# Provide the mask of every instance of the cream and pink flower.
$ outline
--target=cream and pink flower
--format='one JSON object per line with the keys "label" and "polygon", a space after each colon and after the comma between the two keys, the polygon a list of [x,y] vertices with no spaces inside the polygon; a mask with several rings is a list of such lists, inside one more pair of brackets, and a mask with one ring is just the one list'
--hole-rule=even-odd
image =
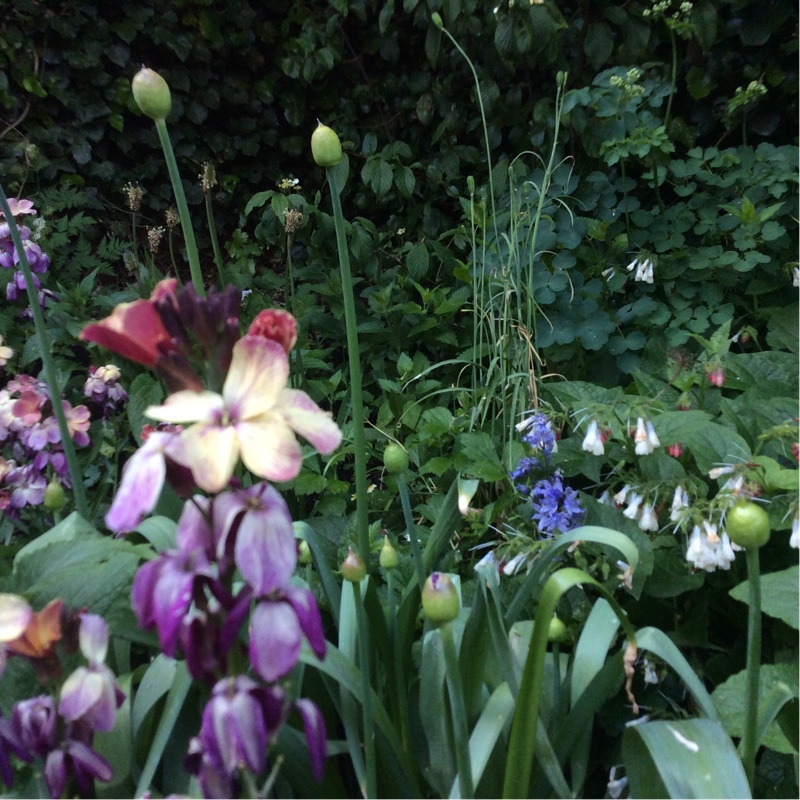
{"label": "cream and pink flower", "polygon": [[218,492],[228,484],[240,457],[248,469],[257,476],[278,482],[293,479],[300,470],[303,455],[294,434],[300,434],[324,454],[331,453],[341,442],[341,432],[329,414],[321,410],[304,391],[285,388],[290,370],[286,353],[279,342],[248,334],[234,345],[232,360],[221,394],[209,391],[179,391],[169,396],[163,405],[148,407],[146,415],[160,421],[176,423],[194,423],[180,434],[183,464],[191,469],[197,485],[209,492]]}

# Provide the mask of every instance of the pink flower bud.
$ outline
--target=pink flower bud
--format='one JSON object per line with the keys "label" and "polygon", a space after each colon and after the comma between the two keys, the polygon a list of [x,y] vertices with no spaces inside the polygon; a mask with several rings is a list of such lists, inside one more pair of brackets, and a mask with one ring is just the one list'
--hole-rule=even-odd
{"label": "pink flower bud", "polygon": [[263,309],[255,318],[248,331],[248,335],[255,336],[260,336],[266,339],[274,341],[281,345],[288,355],[296,343],[297,335],[297,327],[295,318],[288,312],[280,309]]}

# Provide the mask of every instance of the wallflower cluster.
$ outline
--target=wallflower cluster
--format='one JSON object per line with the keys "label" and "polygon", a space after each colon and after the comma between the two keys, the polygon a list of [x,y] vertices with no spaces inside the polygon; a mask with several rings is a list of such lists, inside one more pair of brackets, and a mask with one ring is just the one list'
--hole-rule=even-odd
{"label": "wallflower cluster", "polygon": [[[0,392],[0,440],[2,447],[0,458],[0,510],[14,518],[19,518],[20,512],[27,506],[41,505],[50,476],[65,487],[71,488],[69,474],[57,422],[52,412],[52,404],[47,384],[23,373],[11,379]],[[85,446],[89,444],[90,410],[84,405],[72,406],[67,400],[61,400],[70,435],[76,445]]]}
{"label": "wallflower cluster", "polygon": [[[33,216],[37,214],[32,202],[26,199],[8,198],[8,204],[14,220],[5,220],[2,210],[0,213],[0,266],[6,269],[15,269],[19,263],[19,257],[12,240],[10,224],[14,224],[19,232],[27,260],[31,269],[40,304],[44,308],[46,296],[54,296],[49,291],[42,289],[38,276],[46,272],[50,262],[49,257],[33,239],[31,229],[19,221],[22,217]],[[13,302],[26,293],[26,283],[23,273],[18,268],[6,288],[7,301]]]}
{"label": "wallflower cluster", "polygon": [[24,599],[15,595],[0,594],[0,648],[2,669],[9,655],[26,658],[34,664],[40,683],[50,683],[61,676],[61,662],[56,646],[60,643],[65,654],[79,647],[88,664],[77,668],[62,684],[56,695],[47,693],[16,702],[8,719],[0,717],[0,777],[8,788],[13,784],[12,756],[26,763],[40,762],[50,798],[61,798],[73,778],[79,793],[86,797],[94,791],[94,780],[109,781],[112,777],[111,766],[92,747],[95,731],[110,731],[114,727],[117,710],[126,698],[105,661],[108,643],[108,628],[101,616],[85,613],[67,613],[60,600],[55,600],[39,613],[33,612]]}
{"label": "wallflower cluster", "polygon": [[[303,698],[292,700],[279,683],[296,665],[304,636],[319,659],[325,656],[325,642],[318,608],[310,591],[291,582],[297,561],[297,547],[288,507],[279,492],[265,481],[243,489],[234,474],[240,460],[252,474],[275,482],[296,477],[303,461],[297,432],[326,454],[342,441],[338,426],[304,392],[287,388],[289,369],[288,354],[296,342],[296,322],[286,311],[261,311],[245,336],[239,337],[239,292],[233,288],[201,299],[191,286],[178,291],[174,279],[157,285],[152,298],[118,306],[108,319],[86,326],[81,337],[156,369],[171,393],[161,405],[147,407],[145,414],[161,424],[143,430],[143,444],[126,464],[120,486],[105,519],[109,528],[119,535],[133,530],[155,505],[166,480],[187,501],[176,529],[176,547],[141,566],[134,579],[131,604],[141,626],[157,630],[164,654],[184,657],[189,673],[212,688],[198,736],[191,741],[185,767],[197,777],[205,796],[236,797],[247,791],[248,773],[259,774],[266,768],[267,749],[293,709],[298,709],[304,725],[313,773],[320,780],[327,751],[323,717],[314,704]],[[239,633],[247,626],[247,645],[240,643]],[[239,674],[247,661],[253,676]],[[209,388],[199,375],[209,376]],[[197,494],[199,488],[213,496]]]}

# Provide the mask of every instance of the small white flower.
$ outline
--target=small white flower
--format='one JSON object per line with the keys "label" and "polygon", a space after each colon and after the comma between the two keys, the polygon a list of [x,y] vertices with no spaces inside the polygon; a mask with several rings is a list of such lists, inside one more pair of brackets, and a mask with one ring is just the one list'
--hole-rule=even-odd
{"label": "small white flower", "polygon": [[724,465],[726,466],[718,467],[714,468],[709,471],[708,476],[710,479],[715,480],[724,475],[732,473],[734,471],[734,467],[731,465]]}
{"label": "small white flower", "polygon": [[721,491],[725,492],[726,491],[736,496],[739,496],[744,486],[745,480],[744,475],[740,475],[729,478],[722,487]]}
{"label": "small white flower", "polygon": [[614,495],[613,499],[615,504],[618,506],[622,505],[626,500],[628,494],[631,490],[632,487],[629,485],[625,485],[621,490]]}
{"label": "small white flower", "polygon": [[645,425],[643,418],[639,417],[637,421],[637,426],[634,434],[635,450],[635,455],[646,455],[652,453],[654,449],[654,445],[652,444]]}
{"label": "small white flower", "polygon": [[515,556],[506,564],[504,566],[502,570],[504,575],[510,576],[516,573],[521,565],[523,564],[526,558],[526,553],[520,553]]}
{"label": "small white flower", "polygon": [[631,496],[628,506],[623,513],[626,518],[633,519],[637,519],[640,513],[640,509],[643,498],[634,492]]}
{"label": "small white flower", "polygon": [[582,444],[582,449],[586,451],[590,452],[594,455],[604,455],[604,444],[599,429],[597,421],[593,420],[590,425]]}
{"label": "small white flower", "polygon": [[626,268],[628,272],[630,272],[637,268],[639,263],[638,258],[636,258],[628,264]]}
{"label": "small white flower", "polygon": [[702,524],[706,534],[709,544],[714,545],[718,544],[720,540],[718,533],[718,526],[707,520],[703,520]]}
{"label": "small white flower", "polygon": [[645,531],[658,531],[659,527],[658,519],[654,507],[654,503],[649,503],[643,506],[639,522],[639,527]]}
{"label": "small white flower", "polygon": [[615,273],[615,269],[612,267],[602,271],[601,275],[608,280],[614,277]]}
{"label": "small white flower", "polygon": [[795,267],[793,271],[793,287],[800,287],[800,267]]}
{"label": "small white flower", "polygon": [[627,589],[632,590],[633,570],[629,564],[620,560],[615,563],[623,572],[617,577]]}
{"label": "small white flower", "polygon": [[723,533],[718,545],[715,549],[715,555],[717,566],[725,570],[729,569],[731,564],[735,559],[735,553],[731,546],[731,543],[727,533]]}
{"label": "small white flower", "polygon": [[688,507],[688,494],[684,488],[680,485],[676,487],[670,511],[670,522],[677,522],[681,519],[683,510]]}
{"label": "small white flower", "polygon": [[653,426],[652,422],[648,420],[646,423],[647,439],[648,443],[651,447],[651,451],[656,448],[660,446],[660,441]]}
{"label": "small white flower", "polygon": [[715,571],[716,565],[714,550],[710,547],[706,538],[702,533],[699,526],[695,525],[691,534],[689,544],[686,555],[686,560],[691,563],[697,569],[702,569],[709,572]]}
{"label": "small white flower", "polygon": [[613,507],[615,504],[614,499],[609,490],[606,488],[598,499],[599,503]]}
{"label": "small white flower", "polygon": [[790,546],[797,549],[800,549],[800,512],[797,513],[793,520],[792,527],[792,531],[790,539]]}
{"label": "small white flower", "polygon": [[657,685],[659,681],[658,673],[646,657],[643,661],[644,675],[644,683]]}

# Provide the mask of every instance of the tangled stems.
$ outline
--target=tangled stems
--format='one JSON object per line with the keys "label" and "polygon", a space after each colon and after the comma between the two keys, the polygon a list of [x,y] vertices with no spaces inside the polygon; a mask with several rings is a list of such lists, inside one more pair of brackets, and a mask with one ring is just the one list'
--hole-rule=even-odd
{"label": "tangled stems", "polygon": [[73,489],[76,511],[87,520],[91,518],[78,463],[61,400],[61,393],[59,388],[56,369],[46,334],[46,327],[33,277],[18,230],[4,191],[0,184],[0,207],[8,224],[11,237],[19,258],[19,265],[24,276],[30,305],[33,317],[46,379],[49,386],[53,410],[57,423]]}
{"label": "tangled stems", "polygon": [[353,441],[355,453],[356,510],[358,551],[365,564],[369,564],[370,552],[367,507],[366,448],[365,439],[360,357],[352,279],[336,172],[336,167],[327,167],[326,172],[331,192],[341,274],[342,291],[346,328],[351,391],[353,426]]}
{"label": "tangled stems", "polygon": [[196,291],[200,297],[205,297],[205,293],[197,248],[186,199],[177,165],[164,118],[157,118],[155,122],[156,128],[166,161],[181,222],[189,263],[192,282]]}

